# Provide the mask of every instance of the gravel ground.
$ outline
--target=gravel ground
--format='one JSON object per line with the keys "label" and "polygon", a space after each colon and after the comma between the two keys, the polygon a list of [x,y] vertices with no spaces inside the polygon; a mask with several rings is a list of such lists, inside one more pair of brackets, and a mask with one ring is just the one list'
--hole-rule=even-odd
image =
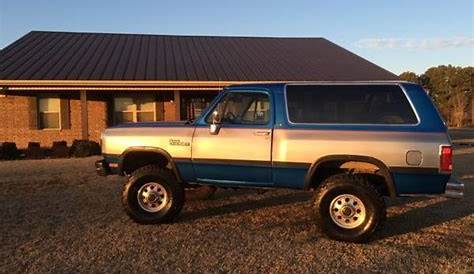
{"label": "gravel ground", "polygon": [[297,273],[334,272],[342,273],[357,272],[421,272],[464,273],[473,272],[474,224],[474,148],[457,149],[455,158],[456,172],[466,182],[466,197],[462,200],[453,200],[442,197],[428,198],[405,198],[389,201],[387,225],[378,239],[363,245],[331,241],[318,234],[311,221],[309,203],[312,193],[283,190],[271,190],[262,194],[254,190],[220,190],[213,199],[206,201],[189,201],[175,224],[147,226],[134,224],[121,210],[120,196],[122,177],[99,177],[95,175],[93,165],[95,158],[56,160],[0,161],[0,194],[1,212],[0,273],[33,272],[132,272],[159,273],[194,272],[252,272]]}

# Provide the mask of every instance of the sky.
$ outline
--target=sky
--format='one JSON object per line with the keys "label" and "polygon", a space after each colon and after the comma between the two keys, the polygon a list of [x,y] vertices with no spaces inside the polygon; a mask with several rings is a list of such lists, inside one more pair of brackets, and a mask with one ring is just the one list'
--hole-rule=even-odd
{"label": "sky", "polygon": [[196,0],[192,1],[90,0],[0,0],[0,48],[5,47],[31,30],[165,34],[184,35],[223,35],[285,37],[323,37],[397,74],[407,70],[421,73],[431,66],[443,65],[474,66],[474,0],[468,0],[411,0],[375,1],[353,0],[310,1],[287,0],[260,1],[256,0],[225,1]]}

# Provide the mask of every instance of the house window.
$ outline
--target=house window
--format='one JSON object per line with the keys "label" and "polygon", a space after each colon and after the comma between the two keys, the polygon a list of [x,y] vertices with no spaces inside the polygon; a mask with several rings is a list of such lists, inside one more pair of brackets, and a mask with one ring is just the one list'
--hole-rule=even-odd
{"label": "house window", "polygon": [[39,98],[38,102],[39,124],[39,129],[61,129],[61,106],[59,98]]}
{"label": "house window", "polygon": [[134,122],[149,122],[156,121],[156,110],[155,99],[152,97],[142,97],[138,98],[128,97],[120,97],[114,99],[114,119],[116,124]]}
{"label": "house window", "polygon": [[209,91],[203,92],[194,92],[190,93],[182,92],[181,94],[181,98],[180,115],[181,119],[188,120],[194,120],[198,118],[202,113],[210,104],[217,94],[217,92]]}

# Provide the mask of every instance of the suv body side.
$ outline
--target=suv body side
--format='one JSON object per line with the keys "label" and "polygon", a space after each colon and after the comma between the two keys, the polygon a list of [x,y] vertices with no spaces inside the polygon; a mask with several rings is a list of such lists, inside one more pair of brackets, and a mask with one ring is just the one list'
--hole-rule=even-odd
{"label": "suv body side", "polygon": [[[156,123],[136,125],[128,125],[110,129],[104,134],[103,149],[106,161],[117,164],[117,172],[124,172],[121,166],[127,150],[151,150],[158,148],[168,153],[181,179],[186,182],[234,187],[278,187],[303,189],[311,187],[311,174],[322,160],[339,159],[360,159],[375,160],[386,168],[387,176],[392,182],[395,194],[432,194],[443,193],[450,175],[440,172],[439,150],[442,145],[451,145],[446,128],[427,94],[419,86],[406,83],[373,82],[343,83],[305,83],[305,85],[394,85],[400,87],[416,113],[418,122],[410,125],[292,123],[289,118],[286,94],[287,87],[300,84],[275,84],[245,85],[226,88],[202,116],[192,124],[176,123]],[[227,94],[233,92],[246,92],[267,94],[270,103],[268,123],[259,125],[223,124],[218,135],[212,135],[209,131],[209,123],[207,118],[221,99]],[[409,153],[413,151],[421,155],[421,162],[416,165],[408,164]]]}

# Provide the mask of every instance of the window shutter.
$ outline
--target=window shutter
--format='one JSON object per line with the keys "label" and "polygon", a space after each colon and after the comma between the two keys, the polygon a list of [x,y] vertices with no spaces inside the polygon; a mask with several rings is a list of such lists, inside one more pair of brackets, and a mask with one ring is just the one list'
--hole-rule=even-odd
{"label": "window shutter", "polygon": [[37,97],[33,96],[29,96],[31,97],[28,97],[28,108],[29,112],[28,121],[28,127],[33,130],[38,129],[38,106]]}
{"label": "window shutter", "polygon": [[60,106],[61,124],[61,129],[70,129],[70,116],[69,99],[63,98],[61,98],[60,101]]}

